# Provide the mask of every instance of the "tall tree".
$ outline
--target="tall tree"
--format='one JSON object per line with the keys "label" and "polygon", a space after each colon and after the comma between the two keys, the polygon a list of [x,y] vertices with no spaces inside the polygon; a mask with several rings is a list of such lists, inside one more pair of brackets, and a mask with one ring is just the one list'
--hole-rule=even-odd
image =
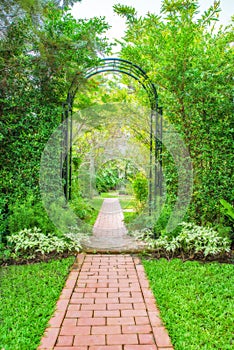
{"label": "tall tree", "polygon": [[[192,201],[190,208],[190,216],[198,222],[209,223],[220,223],[223,219],[220,213],[220,199],[224,198],[230,202],[234,198],[231,189],[233,168],[232,147],[232,108],[233,101],[231,92],[232,88],[233,36],[233,26],[217,27],[220,10],[220,2],[216,1],[209,9],[199,16],[199,5],[197,0],[164,0],[162,6],[160,15],[148,14],[145,18],[137,17],[135,9],[119,5],[115,5],[115,11],[126,18],[128,28],[122,44],[121,56],[132,61],[145,69],[152,80],[157,86],[160,104],[164,110],[164,117],[172,123],[183,136],[191,155],[194,168],[194,189]],[[167,166],[167,180],[169,189],[168,193],[176,192],[176,170],[172,171],[173,167],[169,165],[166,154],[164,165]]]}
{"label": "tall tree", "polygon": [[[31,2],[10,1],[8,6],[17,7],[21,10],[8,21],[4,34],[0,39],[0,73],[0,139],[1,143],[0,162],[2,166],[0,175],[3,180],[1,188],[2,195],[0,199],[0,215],[4,220],[9,213],[9,205],[22,200],[30,190],[38,197],[39,193],[38,186],[40,159],[43,149],[53,130],[58,126],[61,116],[62,102],[65,98],[72,79],[77,71],[81,72],[84,68],[94,64],[98,61],[100,52],[105,52],[109,50],[109,45],[101,36],[109,26],[103,18],[83,19],[76,20],[71,15],[68,8],[60,8],[60,2],[34,1],[30,3],[41,5],[43,10],[40,14],[38,23],[35,27],[34,20],[26,7],[21,6]],[[7,21],[10,11],[5,11]],[[6,229],[4,225],[0,230],[4,233]]]}

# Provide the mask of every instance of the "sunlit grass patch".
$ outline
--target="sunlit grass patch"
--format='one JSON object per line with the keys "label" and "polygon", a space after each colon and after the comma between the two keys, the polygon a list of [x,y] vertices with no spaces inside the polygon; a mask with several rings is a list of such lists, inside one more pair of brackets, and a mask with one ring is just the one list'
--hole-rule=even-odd
{"label": "sunlit grass patch", "polygon": [[51,261],[47,263],[40,263],[27,265],[0,267],[0,322],[1,326],[0,335],[0,349],[9,350],[35,350],[39,344],[47,324],[53,313],[55,306],[65,282],[71,265],[74,261],[74,257],[70,257],[65,259]]}
{"label": "sunlit grass patch", "polygon": [[194,261],[183,262],[177,259],[170,261],[163,259],[158,260],[144,260],[143,263],[148,276],[150,280],[151,287],[153,291],[163,319],[171,337],[175,350],[194,350],[201,349],[212,350],[219,349],[226,350],[233,349],[234,342],[233,331],[234,310],[233,306],[234,290],[234,266],[230,264],[210,263],[204,264]]}

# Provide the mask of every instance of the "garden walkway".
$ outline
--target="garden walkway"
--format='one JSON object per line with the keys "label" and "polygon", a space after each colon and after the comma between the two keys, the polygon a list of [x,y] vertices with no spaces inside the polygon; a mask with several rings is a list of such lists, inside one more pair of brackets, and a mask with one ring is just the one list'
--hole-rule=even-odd
{"label": "garden walkway", "polygon": [[93,228],[93,234],[86,243],[84,241],[83,247],[85,251],[90,253],[94,252],[110,252],[115,253],[126,252],[137,252],[141,251],[145,249],[145,243],[137,241],[134,238],[127,235],[127,230],[123,222],[124,218],[123,212],[119,202],[118,198],[105,198],[96,221]]}
{"label": "garden walkway", "polygon": [[127,231],[123,221],[123,214],[118,199],[105,199],[93,229],[92,246],[89,248],[109,252],[113,254],[78,254],[76,262],[73,266],[57,304],[55,312],[49,323],[50,325],[47,329],[38,350],[123,350],[173,350],[168,334],[159,317],[159,311],[157,307],[142,265],[139,258],[126,254],[117,254],[113,251],[124,252],[140,248],[132,237],[127,237]]}
{"label": "garden walkway", "polygon": [[47,329],[38,350],[132,350],[173,350],[168,334],[162,323],[151,291],[142,266],[139,259],[128,254],[113,254],[109,255],[101,254],[78,254],[77,261],[70,273],[58,302],[54,316],[50,320],[50,325]]}

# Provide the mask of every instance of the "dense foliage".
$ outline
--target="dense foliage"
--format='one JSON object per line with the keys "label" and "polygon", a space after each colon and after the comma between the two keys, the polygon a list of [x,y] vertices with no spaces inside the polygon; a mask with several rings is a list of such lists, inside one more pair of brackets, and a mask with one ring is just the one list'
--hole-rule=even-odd
{"label": "dense foliage", "polygon": [[132,181],[132,186],[135,198],[138,205],[138,210],[142,210],[145,205],[146,205],[148,197],[148,190],[149,184],[148,186],[148,181],[144,173],[140,172],[138,172]]}
{"label": "dense foliage", "polygon": [[[53,231],[54,227],[48,221],[47,216],[40,203],[38,180],[41,154],[52,132],[59,124],[61,119],[62,103],[66,98],[67,92],[75,73],[98,62],[98,54],[109,49],[105,39],[99,36],[109,27],[102,18],[84,19],[75,20],[71,15],[68,7],[63,6],[61,1],[25,1],[10,2],[4,1],[1,5],[2,12],[0,19],[0,24],[4,29],[0,38],[0,68],[1,72],[0,91],[1,95],[0,104],[0,130],[1,150],[0,154],[1,170],[0,176],[2,180],[1,189],[2,195],[0,201],[0,217],[1,221],[0,230],[1,240],[4,235],[10,232],[15,219],[9,218],[12,216],[17,217],[20,210],[25,213],[29,206],[31,211],[28,225],[20,219],[22,226],[18,225],[17,230],[34,227],[36,221],[36,226],[40,227],[44,232]],[[76,1],[64,1],[63,5],[67,5]],[[38,214],[33,219],[33,211]],[[12,232],[16,232],[14,226]]]}
{"label": "dense foliage", "polygon": [[[148,98],[142,86],[128,77],[99,76],[84,83],[82,72],[98,63],[100,55],[110,53],[110,45],[103,36],[108,26],[103,18],[83,19],[76,20],[72,17],[68,6],[77,1],[5,0],[1,3],[0,25],[3,31],[0,37],[0,94],[0,136],[1,146],[0,159],[1,165],[0,176],[2,180],[0,203],[0,242],[7,243],[6,236],[37,229],[46,235],[53,233],[62,239],[63,226],[70,222],[74,226],[74,218],[69,210],[64,214],[64,198],[57,198],[61,206],[52,208],[57,227],[49,219],[40,197],[39,184],[40,162],[42,153],[49,138],[60,122],[63,102],[66,98],[69,87],[75,75],[80,89],[74,101],[74,111],[78,110],[77,116],[73,115],[77,133],[73,148],[73,173],[72,186],[73,196],[70,206],[78,218],[92,224],[97,212],[88,199],[100,192],[115,189],[126,191],[128,185],[135,196],[141,226],[153,229],[155,238],[164,233],[178,194],[178,167],[165,144],[163,151],[163,170],[166,183],[164,206],[156,199],[155,204],[163,208],[160,218],[157,212],[149,218],[142,210],[147,202],[148,188],[150,136]],[[121,57],[137,64],[145,70],[157,89],[165,121],[169,122],[183,139],[191,157],[194,173],[193,191],[190,205],[184,220],[218,231],[221,236],[233,238],[233,202],[232,181],[233,172],[232,115],[233,101],[231,93],[232,83],[233,26],[217,28],[216,24],[220,10],[218,0],[203,14],[199,15],[198,0],[163,0],[160,15],[150,14],[138,18],[135,9],[121,5],[114,5],[115,12],[126,18],[127,30],[122,43]],[[164,125],[164,139],[170,139],[170,130]],[[179,225],[174,232],[170,233],[171,240],[182,230]],[[84,231],[89,231],[91,227],[84,227]]]}
{"label": "dense foliage", "polygon": [[156,257],[164,256],[168,259],[175,257],[179,257],[183,260],[202,259],[215,259],[225,261],[232,261],[232,257],[230,253],[230,240],[221,236],[218,232],[212,229],[190,223],[182,222],[179,226],[174,237],[161,232],[155,237],[151,230],[147,229],[131,232],[138,240],[142,240],[146,242],[149,249],[154,253]]}
{"label": "dense foliage", "polygon": [[56,236],[51,234],[44,235],[41,230],[36,227],[32,229],[26,229],[22,230],[17,233],[7,237],[11,249],[11,253],[10,257],[15,260],[20,259],[24,259],[28,260],[37,258],[42,260],[49,254],[53,253],[52,257],[56,257],[58,253],[63,253],[69,251],[75,252],[79,251],[81,247],[79,237],[76,232],[67,234],[62,238]]}
{"label": "dense foliage", "polygon": [[[183,0],[172,1],[163,1],[160,15],[150,14],[143,18],[137,16],[136,11],[132,8],[120,5],[115,5],[115,11],[126,18],[128,28],[122,44],[121,57],[132,61],[145,69],[157,88],[159,96],[159,105],[163,107],[164,118],[170,121],[183,137],[191,157],[194,171],[194,185],[192,199],[187,219],[192,220],[199,224],[212,225],[225,235],[233,229],[233,224],[223,212],[220,200],[224,199],[231,205],[233,198],[233,129],[232,124],[233,102],[232,91],[233,29],[231,25],[225,28],[216,26],[220,9],[218,1],[201,15],[198,16],[199,9],[198,0]],[[167,204],[173,206],[177,190],[177,172],[170,155],[164,149],[164,172],[167,184]],[[138,95],[144,105],[145,97]]]}

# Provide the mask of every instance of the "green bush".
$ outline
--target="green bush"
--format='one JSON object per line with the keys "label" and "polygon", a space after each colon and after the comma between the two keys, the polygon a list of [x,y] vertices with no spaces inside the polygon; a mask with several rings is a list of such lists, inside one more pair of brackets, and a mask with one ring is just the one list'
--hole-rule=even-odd
{"label": "green bush", "polygon": [[42,233],[40,229],[36,227],[32,228],[34,229],[28,228],[30,229],[25,228],[25,229],[18,232],[7,237],[7,239],[11,253],[11,258],[15,259],[19,258],[28,259],[33,259],[39,256],[45,256],[51,253],[61,253],[74,251],[77,252],[80,250],[81,246],[80,242],[82,238],[82,235],[78,233],[76,228],[75,230],[76,232],[72,232],[65,234],[60,238],[54,235],[50,234],[46,235]]}
{"label": "green bush", "polygon": [[180,233],[175,237],[165,235],[161,235],[158,239],[153,239],[153,234],[152,230],[144,230],[140,232],[135,232],[134,235],[136,238],[145,240],[150,248],[154,250],[158,253],[163,253],[169,258],[180,255],[184,258],[204,257],[206,258],[209,256],[214,256],[230,252],[230,247],[231,241],[227,238],[221,237],[218,232],[211,228],[204,227],[195,225],[196,224],[183,222],[180,225],[182,228]]}
{"label": "green bush", "polygon": [[0,245],[2,241],[7,229],[7,223],[5,210],[6,200],[4,198],[0,198]]}
{"label": "green bush", "polygon": [[96,187],[99,193],[103,192],[107,192],[116,188],[120,181],[119,175],[118,173],[118,169],[113,167],[114,168],[104,168],[106,167],[102,168],[97,172],[96,179]]}
{"label": "green bush", "polygon": [[79,222],[79,227],[81,227],[84,233],[85,232],[90,232],[92,228],[89,226],[94,224],[98,215],[99,210],[94,207],[92,203],[90,203],[87,199],[80,196],[79,196],[75,198],[69,203],[69,204],[74,212],[78,218]]}
{"label": "green bush", "polygon": [[88,220],[92,217],[93,213],[95,210],[87,200],[81,197],[76,197],[71,201],[70,205],[73,210],[78,217],[82,220]]}
{"label": "green bush", "polygon": [[0,263],[3,262],[8,261],[11,257],[12,252],[11,251],[8,246],[4,243],[0,243]]}
{"label": "green bush", "polygon": [[20,202],[17,201],[9,206],[10,212],[8,219],[8,227],[10,234],[18,232],[24,229],[29,229],[35,227],[35,226],[41,229],[45,233],[53,232],[57,232],[57,230],[49,218],[43,206],[41,201],[40,201],[32,194],[28,194],[24,201]]}
{"label": "green bush", "polygon": [[[8,218],[8,227],[10,235],[18,232],[25,229],[32,229],[37,226],[43,233],[47,235],[53,233],[60,237],[62,236],[63,232],[69,232],[70,227],[75,227],[78,223],[78,219],[65,203],[65,199],[62,197],[48,203],[47,204],[50,216],[49,217],[45,209],[41,200],[36,198],[33,194],[29,194],[22,203],[18,201],[10,206],[10,214]],[[56,223],[56,228],[55,226],[53,223]]]}
{"label": "green bush", "polygon": [[204,254],[204,256],[220,254],[230,251],[230,241],[226,238],[221,237],[218,232],[210,228],[203,227],[196,225],[192,223],[187,223],[183,222],[185,223],[181,223],[182,229],[181,233],[175,238],[171,240],[172,247],[172,251],[176,250],[177,248],[173,248],[173,244],[178,245],[179,249],[190,255],[199,253]]}
{"label": "green bush", "polygon": [[220,199],[220,203],[222,204],[222,211],[224,214],[225,215],[233,222],[234,222],[234,207],[225,200],[224,199]]}
{"label": "green bush", "polygon": [[127,227],[130,233],[134,235],[137,232],[142,232],[142,230],[144,231],[145,229],[151,233],[153,235],[152,229],[153,223],[153,221],[152,216],[146,215],[148,214],[143,213],[139,215],[135,212],[131,213],[124,213],[124,218],[125,216],[125,214],[130,214],[129,217],[130,220],[128,220],[128,215],[126,215],[126,219]]}
{"label": "green bush", "polygon": [[152,227],[152,229],[154,233],[154,237],[157,238],[158,238],[162,235],[166,234],[170,237],[174,237],[178,235],[181,231],[181,226],[178,225],[177,227],[170,232],[165,233],[166,231],[166,227],[167,225],[173,210],[173,208],[172,204],[168,204],[170,203],[164,205],[162,212],[158,219],[155,222]]}
{"label": "green bush", "polygon": [[230,238],[232,242],[233,246],[234,244],[234,207],[224,199],[221,199],[220,202],[222,206],[221,209],[221,215],[225,216],[220,218],[220,222],[217,226],[217,230],[221,232],[224,235]]}
{"label": "green bush", "polygon": [[141,172],[138,172],[135,177],[132,181],[132,185],[134,194],[136,201],[137,206],[137,210],[141,210],[145,205],[148,197],[148,181],[145,175]]}

